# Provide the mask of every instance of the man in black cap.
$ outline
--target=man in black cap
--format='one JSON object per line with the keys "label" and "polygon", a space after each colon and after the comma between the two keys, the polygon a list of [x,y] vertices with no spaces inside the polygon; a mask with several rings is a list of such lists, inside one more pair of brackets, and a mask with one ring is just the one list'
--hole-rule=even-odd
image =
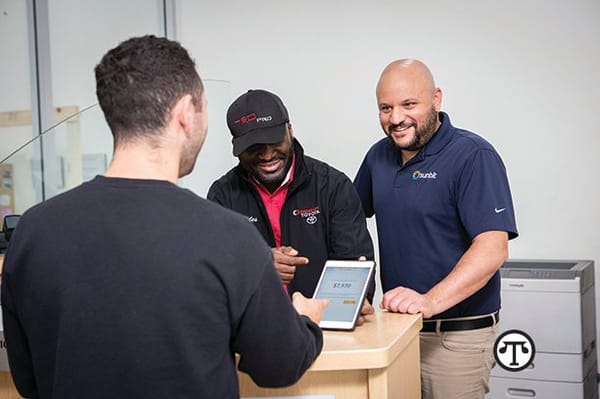
{"label": "man in black cap", "polygon": [[5,260],[1,284],[2,313],[8,361],[16,389],[25,398],[199,398],[240,399],[236,368],[250,376],[257,385],[268,387],[288,386],[298,381],[322,350],[323,338],[318,325],[327,302],[295,295],[291,304],[272,265],[272,252],[254,228],[240,216],[175,185],[179,178],[191,172],[207,133],[207,107],[203,84],[189,53],[177,42],[149,35],[128,39],[106,53],[95,68],[97,97],[114,139],[114,157],[105,173],[73,189],[34,206],[24,213],[12,237]]}
{"label": "man in black cap", "polygon": [[[358,259],[363,256],[373,260],[373,248],[360,201],[350,179],[344,174],[325,163],[305,155],[302,147],[295,137],[286,107],[278,96],[265,90],[250,90],[232,103],[227,112],[227,124],[233,136],[233,155],[239,158],[239,164],[213,183],[208,193],[207,198],[248,217],[272,248],[276,269],[289,294],[298,291],[310,298],[313,294],[326,259]],[[371,302],[374,294],[374,278],[366,298]],[[373,309],[369,304],[364,304],[363,314],[371,313]]]}

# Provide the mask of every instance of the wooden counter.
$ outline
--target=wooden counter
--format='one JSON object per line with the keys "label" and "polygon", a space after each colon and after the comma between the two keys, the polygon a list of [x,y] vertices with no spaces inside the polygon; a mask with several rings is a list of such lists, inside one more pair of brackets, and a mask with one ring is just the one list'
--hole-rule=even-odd
{"label": "wooden counter", "polygon": [[369,317],[369,321],[352,332],[343,332],[325,331],[324,349],[313,365],[298,383],[288,388],[276,389],[258,388],[245,373],[239,373],[241,397],[287,397],[293,395],[330,395],[336,399],[420,399],[420,373],[419,334],[422,324],[421,316],[378,312]]}

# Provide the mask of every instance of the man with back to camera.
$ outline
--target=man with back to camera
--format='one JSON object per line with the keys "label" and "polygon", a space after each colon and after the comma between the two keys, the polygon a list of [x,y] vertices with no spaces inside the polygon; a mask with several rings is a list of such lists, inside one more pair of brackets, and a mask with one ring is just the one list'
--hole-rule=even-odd
{"label": "man with back to camera", "polygon": [[[253,223],[273,250],[276,270],[290,294],[297,291],[306,296],[312,296],[324,265],[327,259],[358,259],[362,257],[373,259],[373,248],[360,201],[350,179],[346,175],[325,163],[305,155],[302,147],[294,135],[288,112],[280,97],[266,90],[250,90],[234,100],[227,112],[227,123],[233,137],[233,155],[239,158],[239,164],[211,185],[207,198],[244,215]],[[371,304],[375,288],[374,277],[361,312],[363,316],[374,312]],[[358,325],[364,321],[361,316]]]}
{"label": "man with back to camera", "polygon": [[258,233],[243,218],[175,185],[178,178],[191,172],[207,132],[206,101],[202,82],[187,51],[176,42],[152,36],[132,38],[106,53],[95,69],[98,99],[114,138],[114,156],[105,174],[29,209],[21,218],[6,254],[2,279],[2,305],[8,358],[14,382],[20,394],[28,398],[239,398],[235,353],[239,353],[239,370],[247,373],[259,386],[278,387],[296,383],[322,349],[322,334],[318,326],[326,302],[293,295],[293,307],[274,271],[272,253]]}
{"label": "man with back to camera", "polygon": [[376,91],[380,122],[387,137],[372,146],[365,157],[354,182],[361,198],[367,218],[376,215],[379,241],[381,278],[384,295],[380,307],[392,312],[423,313],[424,323],[420,336],[422,393],[424,399],[466,399],[483,398],[488,389],[489,374],[494,361],[493,351],[500,305],[500,278],[498,270],[508,257],[508,240],[518,237],[511,194],[505,168],[501,158],[489,143],[474,133],[452,126],[448,114],[440,112],[442,95],[426,65],[416,60],[404,59],[392,62],[382,72]]}

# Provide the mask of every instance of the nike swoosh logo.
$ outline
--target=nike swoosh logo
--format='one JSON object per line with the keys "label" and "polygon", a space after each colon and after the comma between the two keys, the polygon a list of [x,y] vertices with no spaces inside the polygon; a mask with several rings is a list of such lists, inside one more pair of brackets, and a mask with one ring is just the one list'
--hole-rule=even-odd
{"label": "nike swoosh logo", "polygon": [[494,209],[495,213],[500,213],[506,210],[506,208],[496,208]]}

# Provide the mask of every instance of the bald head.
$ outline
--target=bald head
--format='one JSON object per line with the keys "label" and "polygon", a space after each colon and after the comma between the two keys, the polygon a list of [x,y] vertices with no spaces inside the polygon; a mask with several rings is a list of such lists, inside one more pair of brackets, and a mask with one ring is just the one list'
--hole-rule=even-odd
{"label": "bald head", "polygon": [[376,90],[379,92],[381,85],[386,83],[387,80],[391,79],[400,78],[418,83],[426,90],[433,91],[435,87],[435,83],[431,72],[427,66],[421,61],[414,59],[400,59],[392,62],[385,67],[381,74]]}

